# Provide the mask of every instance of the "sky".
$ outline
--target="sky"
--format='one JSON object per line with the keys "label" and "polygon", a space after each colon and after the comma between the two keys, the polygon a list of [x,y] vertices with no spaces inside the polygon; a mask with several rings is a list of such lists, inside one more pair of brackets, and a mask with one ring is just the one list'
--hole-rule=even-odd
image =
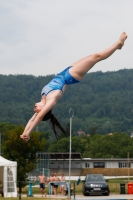
{"label": "sky", "polygon": [[0,0],[0,74],[6,75],[13,74],[13,75],[24,74],[38,76],[44,76],[58,73],[75,62],[88,55],[99,52],[107,48],[117,41],[124,30],[127,33],[128,37],[122,50],[118,50],[108,59],[96,64],[89,72],[93,72],[100,71],[104,72],[111,71],[117,71],[121,69],[129,69],[133,67],[133,59],[132,61],[133,53],[133,8],[133,0]]}

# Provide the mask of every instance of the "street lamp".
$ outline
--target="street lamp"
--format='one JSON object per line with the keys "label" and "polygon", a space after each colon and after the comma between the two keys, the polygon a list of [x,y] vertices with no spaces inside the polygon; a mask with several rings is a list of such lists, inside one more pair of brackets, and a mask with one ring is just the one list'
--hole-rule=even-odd
{"label": "street lamp", "polygon": [[70,140],[69,153],[69,182],[68,195],[70,200],[71,198],[71,184],[70,180],[71,172],[71,142],[72,128],[72,119],[74,116],[74,111],[71,107],[69,110],[70,124]]}

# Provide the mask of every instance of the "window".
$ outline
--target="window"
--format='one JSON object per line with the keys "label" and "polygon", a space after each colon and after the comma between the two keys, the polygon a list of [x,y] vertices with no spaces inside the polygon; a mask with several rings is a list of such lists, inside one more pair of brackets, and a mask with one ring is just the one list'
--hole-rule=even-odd
{"label": "window", "polygon": [[128,165],[128,162],[119,162],[119,168],[128,168],[128,166],[130,167],[130,162],[129,165]]}
{"label": "window", "polygon": [[85,163],[85,168],[89,168],[90,167],[89,163]]}
{"label": "window", "polygon": [[93,164],[94,168],[105,168],[105,162],[94,162]]}

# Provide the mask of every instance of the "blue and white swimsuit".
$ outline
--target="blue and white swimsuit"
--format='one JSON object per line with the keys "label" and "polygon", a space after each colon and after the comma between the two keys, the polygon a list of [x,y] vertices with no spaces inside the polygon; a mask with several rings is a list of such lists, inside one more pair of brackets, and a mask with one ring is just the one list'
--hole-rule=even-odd
{"label": "blue and white swimsuit", "polygon": [[69,70],[72,66],[68,67],[64,70],[55,76],[47,85],[43,87],[41,94],[42,95],[44,94],[46,97],[48,94],[48,93],[54,90],[61,90],[61,91],[63,90],[63,86],[66,84],[68,85],[76,83],[80,82],[79,81],[75,79],[70,75]]}

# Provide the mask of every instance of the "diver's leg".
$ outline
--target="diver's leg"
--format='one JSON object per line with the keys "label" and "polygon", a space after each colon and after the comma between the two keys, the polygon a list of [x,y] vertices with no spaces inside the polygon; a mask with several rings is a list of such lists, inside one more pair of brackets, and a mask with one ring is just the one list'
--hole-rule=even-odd
{"label": "diver's leg", "polygon": [[88,71],[98,62],[102,60],[106,59],[112,55],[117,49],[121,49],[124,44],[125,40],[126,40],[127,36],[125,32],[123,32],[120,37],[118,41],[117,42],[107,49],[99,53],[97,53],[93,55],[88,56],[72,64],[71,66],[73,66],[69,71],[70,73],[75,79],[80,80],[81,80]]}

